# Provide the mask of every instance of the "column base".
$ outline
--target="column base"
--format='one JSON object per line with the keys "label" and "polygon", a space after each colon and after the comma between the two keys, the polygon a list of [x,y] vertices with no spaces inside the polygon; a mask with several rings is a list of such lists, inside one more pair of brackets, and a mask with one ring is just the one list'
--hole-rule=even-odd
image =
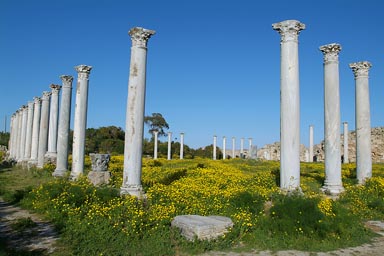
{"label": "column base", "polygon": [[345,190],[344,189],[342,185],[324,185],[321,189],[322,192],[328,195],[335,196],[339,195],[341,193]]}
{"label": "column base", "polygon": [[55,169],[53,173],[52,172],[52,176],[58,178],[62,178],[66,176],[68,176],[68,170],[64,169]]}
{"label": "column base", "polygon": [[290,188],[280,188],[281,192],[285,195],[291,196],[292,195],[304,195],[304,193],[302,191],[301,187],[292,188],[294,187]]}
{"label": "column base", "polygon": [[139,199],[143,199],[146,197],[141,185],[124,185],[124,186],[120,188],[120,195],[126,195],[128,194],[136,197]]}
{"label": "column base", "polygon": [[44,163],[47,164],[47,163],[56,165],[57,153],[55,152],[47,152],[44,157]]}

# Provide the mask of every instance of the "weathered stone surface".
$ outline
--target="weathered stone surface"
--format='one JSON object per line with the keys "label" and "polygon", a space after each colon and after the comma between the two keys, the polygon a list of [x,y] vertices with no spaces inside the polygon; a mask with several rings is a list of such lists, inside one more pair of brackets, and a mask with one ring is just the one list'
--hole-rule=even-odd
{"label": "weathered stone surface", "polygon": [[111,172],[105,171],[102,172],[98,171],[90,171],[88,174],[88,178],[91,183],[95,186],[101,186],[99,185],[109,184],[109,181],[111,177]]}
{"label": "weathered stone surface", "polygon": [[103,154],[89,153],[92,165],[92,171],[99,172],[107,171],[109,166],[110,156],[109,154]]}
{"label": "weathered stone surface", "polygon": [[196,237],[199,240],[207,240],[214,239],[227,233],[229,228],[233,227],[233,223],[231,219],[227,217],[221,216],[211,216],[189,215],[181,215],[175,217],[171,224],[171,226],[180,228],[181,234],[189,240],[193,241]]}

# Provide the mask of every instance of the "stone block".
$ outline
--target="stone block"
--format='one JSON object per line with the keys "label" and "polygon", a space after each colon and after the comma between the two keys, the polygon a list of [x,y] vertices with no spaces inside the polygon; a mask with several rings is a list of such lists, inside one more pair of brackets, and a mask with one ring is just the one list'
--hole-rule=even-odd
{"label": "stone block", "polygon": [[233,223],[231,219],[227,217],[221,216],[211,216],[189,215],[180,215],[175,217],[171,224],[172,227],[177,227],[181,230],[181,234],[189,240],[192,241],[196,238],[199,240],[209,240],[214,239],[227,233],[229,228],[233,227]]}
{"label": "stone block", "polygon": [[111,177],[111,172],[105,171],[102,172],[98,171],[90,171],[88,174],[88,178],[91,183],[95,186],[101,186],[99,185],[109,184],[109,181]]}

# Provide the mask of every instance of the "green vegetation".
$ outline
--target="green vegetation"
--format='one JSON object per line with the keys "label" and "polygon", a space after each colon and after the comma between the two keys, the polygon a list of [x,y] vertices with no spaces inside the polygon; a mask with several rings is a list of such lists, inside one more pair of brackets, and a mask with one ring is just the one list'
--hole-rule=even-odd
{"label": "green vegetation", "polygon": [[[304,193],[287,196],[280,194],[277,184],[280,163],[238,159],[215,161],[201,158],[167,161],[162,159],[156,160],[144,159],[142,180],[147,198],[142,201],[130,196],[119,197],[119,189],[122,183],[123,156],[112,156],[110,167],[113,177],[110,185],[97,188],[88,183],[85,177],[76,182],[51,178],[52,168],[28,171],[15,168],[0,171],[0,195],[9,201],[20,202],[22,206],[45,216],[53,222],[61,234],[61,243],[66,245],[67,251],[55,252],[59,255],[173,255],[202,253],[210,250],[235,251],[294,249],[312,251],[325,251],[357,245],[367,242],[375,235],[364,227],[364,221],[374,219],[384,220],[384,164],[374,164],[373,177],[363,186],[356,185],[354,164],[343,165],[342,177],[345,191],[338,200],[333,200],[318,192],[324,180],[324,168],[322,163],[302,164],[301,186]],[[219,215],[230,217],[235,225],[225,236],[211,241],[201,241],[189,242],[181,236],[179,230],[170,227],[170,223],[175,216],[182,214]]]}

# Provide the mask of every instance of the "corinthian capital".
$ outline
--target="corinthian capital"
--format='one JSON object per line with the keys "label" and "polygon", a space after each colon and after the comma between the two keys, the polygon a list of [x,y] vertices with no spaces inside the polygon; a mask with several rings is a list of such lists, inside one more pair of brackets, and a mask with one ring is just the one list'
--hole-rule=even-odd
{"label": "corinthian capital", "polygon": [[78,79],[88,79],[90,72],[92,68],[92,66],[83,65],[79,65],[74,67],[78,74]]}
{"label": "corinthian capital", "polygon": [[51,95],[51,92],[45,91],[44,91],[41,100],[42,98],[42,101],[50,100],[49,99]]}
{"label": "corinthian capital", "polygon": [[62,80],[64,88],[65,87],[69,87],[67,86],[71,87],[71,84],[73,80],[73,76],[67,75],[62,75],[61,77],[60,75],[61,80]]}
{"label": "corinthian capital", "polygon": [[359,77],[368,77],[368,72],[371,67],[372,66],[370,62],[366,61],[361,61],[363,62],[357,62],[349,64],[349,66],[352,70],[354,74],[355,78],[355,79]]}
{"label": "corinthian capital", "polygon": [[155,34],[155,31],[153,30],[146,29],[139,27],[134,27],[127,33],[130,35],[132,42],[132,46],[145,47],[147,46],[147,42],[151,36]]}
{"label": "corinthian capital", "polygon": [[61,88],[61,86],[59,85],[51,84],[50,87],[51,89],[51,93],[54,94],[58,94]]}
{"label": "corinthian capital", "polygon": [[340,44],[334,43],[326,45],[324,45],[319,47],[320,51],[324,54],[324,62],[337,62],[338,60],[338,55],[341,50],[342,49]]}
{"label": "corinthian capital", "polygon": [[273,29],[277,31],[278,31],[281,36],[281,42],[294,41],[298,41],[298,36],[300,32],[300,31],[305,29],[305,24],[302,23],[296,20],[288,20],[272,24]]}
{"label": "corinthian capital", "polygon": [[36,104],[36,105],[41,103],[41,98],[39,97],[34,97],[33,100],[34,100],[34,104]]}

